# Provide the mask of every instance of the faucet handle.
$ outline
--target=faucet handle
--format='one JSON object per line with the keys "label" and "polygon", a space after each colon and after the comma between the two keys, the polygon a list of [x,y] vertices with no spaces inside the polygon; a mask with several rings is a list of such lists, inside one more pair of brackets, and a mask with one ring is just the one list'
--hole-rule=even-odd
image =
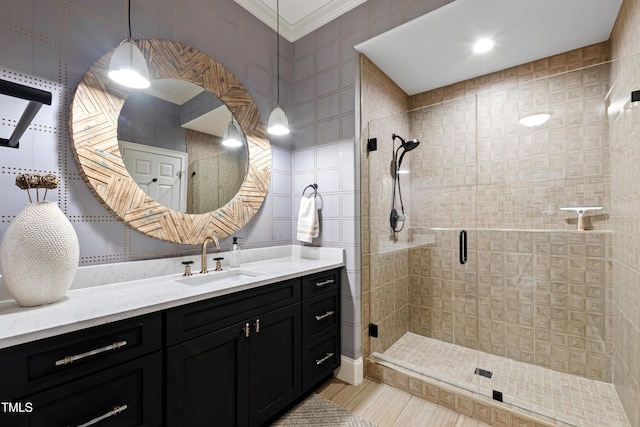
{"label": "faucet handle", "polygon": [[225,258],[221,257],[217,257],[212,259],[217,262],[216,263],[215,271],[222,271],[223,269],[221,265],[221,261]]}
{"label": "faucet handle", "polygon": [[191,270],[191,264],[195,263],[192,261],[183,261],[182,264],[183,265],[185,266],[185,270],[183,276],[190,276],[192,275]]}

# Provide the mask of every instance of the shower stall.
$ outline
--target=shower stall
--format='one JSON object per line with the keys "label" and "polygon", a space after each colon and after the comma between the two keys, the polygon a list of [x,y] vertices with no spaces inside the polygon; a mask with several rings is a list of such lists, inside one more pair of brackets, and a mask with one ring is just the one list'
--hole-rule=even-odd
{"label": "shower stall", "polygon": [[[630,425],[613,385],[614,371],[614,293],[611,256],[616,234],[612,230],[613,197],[614,139],[621,120],[638,120],[629,99],[637,79],[628,77],[638,68],[638,58],[628,58],[553,74],[553,59],[547,61],[547,70],[516,68],[408,99],[406,112],[369,120],[361,136],[362,218],[362,288],[364,336],[363,351],[368,360],[367,374],[427,398],[463,413],[488,422],[502,408],[510,408],[505,417],[541,420],[555,425]],[[390,227],[389,212],[395,196],[393,167],[395,134],[421,141],[403,159],[402,191],[405,224],[398,232]],[[539,113],[549,114],[548,121],[535,127],[521,124],[520,119]],[[603,207],[586,213],[581,221],[586,231],[578,230],[579,215],[566,207]],[[367,70],[375,66],[363,58],[363,99],[367,97]],[[376,150],[367,150],[367,142],[376,137]]]}

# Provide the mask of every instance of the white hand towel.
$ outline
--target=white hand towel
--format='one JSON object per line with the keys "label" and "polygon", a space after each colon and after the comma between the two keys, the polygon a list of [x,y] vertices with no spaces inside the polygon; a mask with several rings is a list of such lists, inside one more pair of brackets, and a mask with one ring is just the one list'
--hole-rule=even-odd
{"label": "white hand towel", "polygon": [[311,243],[313,238],[319,236],[319,221],[315,197],[307,197],[303,196],[301,199],[300,204],[297,232],[297,239],[304,242]]}

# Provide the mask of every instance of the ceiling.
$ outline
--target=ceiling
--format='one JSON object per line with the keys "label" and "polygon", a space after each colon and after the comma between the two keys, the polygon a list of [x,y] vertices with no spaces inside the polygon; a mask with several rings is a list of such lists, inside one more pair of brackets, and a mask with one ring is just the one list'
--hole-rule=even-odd
{"label": "ceiling", "polygon": [[[196,96],[205,89],[188,81],[173,79],[153,79],[149,88],[140,90],[146,93],[162,100],[178,105],[182,105]],[[181,124],[182,127],[211,135],[222,137],[224,132],[232,118],[231,112],[225,104],[187,122]]]}
{"label": "ceiling", "polygon": [[[412,95],[575,49],[608,40],[622,2],[618,0],[457,0],[442,7],[360,44],[356,48],[370,59],[408,94]],[[473,54],[472,46],[478,38],[492,38],[495,42],[494,48],[483,54]]]}
{"label": "ceiling", "polygon": [[[596,43],[608,40],[623,0],[456,0],[356,46],[408,94],[412,95]],[[280,0],[280,34],[292,42],[325,24],[367,0]],[[240,5],[275,30],[276,26],[276,0],[234,0]],[[495,41],[494,49],[482,55],[472,53],[472,45],[479,37],[492,37]]]}

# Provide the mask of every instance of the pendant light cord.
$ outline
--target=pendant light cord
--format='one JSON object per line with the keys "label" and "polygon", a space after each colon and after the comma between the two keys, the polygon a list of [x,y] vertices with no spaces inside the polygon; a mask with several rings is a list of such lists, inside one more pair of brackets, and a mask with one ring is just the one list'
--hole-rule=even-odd
{"label": "pendant light cord", "polygon": [[133,38],[132,37],[131,20],[131,0],[128,0],[128,27],[129,39]]}
{"label": "pendant light cord", "polygon": [[276,0],[277,18],[277,31],[276,35],[277,49],[277,104],[279,107],[280,84],[280,58],[279,27],[280,23],[279,6],[279,0]]}

